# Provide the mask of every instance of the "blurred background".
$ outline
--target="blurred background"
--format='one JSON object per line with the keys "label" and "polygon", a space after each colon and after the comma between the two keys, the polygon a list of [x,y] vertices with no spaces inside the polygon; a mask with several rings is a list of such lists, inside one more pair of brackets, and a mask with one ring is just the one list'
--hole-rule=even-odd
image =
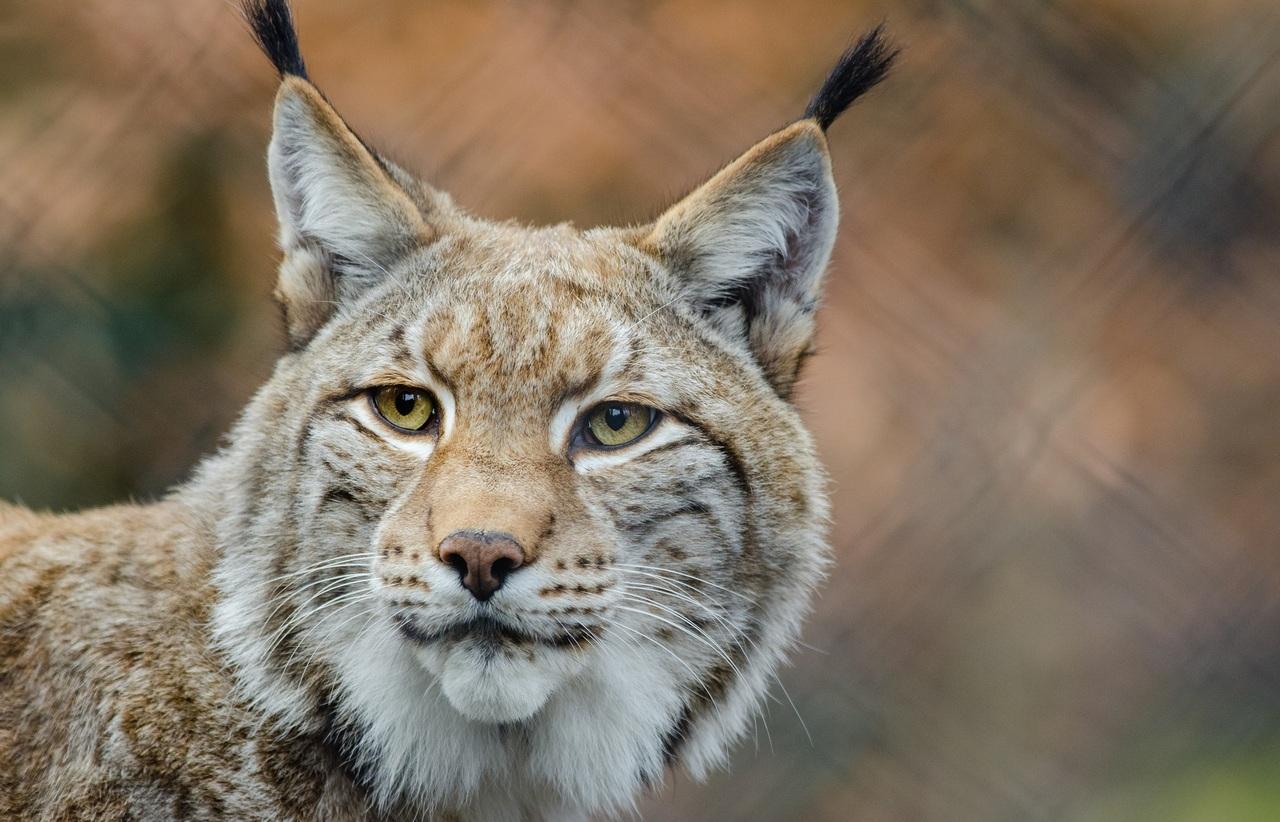
{"label": "blurred background", "polygon": [[[819,343],[799,398],[833,476],[835,568],[793,664],[730,771],[700,786],[675,778],[641,808],[653,820],[1280,820],[1280,6],[1272,0],[981,0],[542,3],[297,0],[299,26],[313,77],[363,135],[482,215],[533,222],[641,222],[758,138],[795,117],[849,37],[884,18],[905,49],[896,74],[831,129],[844,210]],[[274,78],[227,0],[0,0],[0,497],[58,510],[160,494],[212,448],[282,348],[271,299],[276,254],[264,159]]]}

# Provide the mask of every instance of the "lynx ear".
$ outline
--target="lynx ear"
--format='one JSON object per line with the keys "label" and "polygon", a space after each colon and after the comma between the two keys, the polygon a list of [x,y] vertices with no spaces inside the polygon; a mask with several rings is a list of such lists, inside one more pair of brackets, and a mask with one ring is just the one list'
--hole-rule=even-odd
{"label": "lynx ear", "polygon": [[825,131],[846,108],[885,77],[897,53],[884,39],[882,27],[875,27],[844,52],[809,105],[802,120],[764,139],[663,215],[639,245],[662,258],[681,279],[688,301],[723,331],[744,340],[779,396],[788,397],[813,339],[814,318],[824,274],[836,235],[838,208]]}
{"label": "lynx ear", "polygon": [[431,232],[419,209],[372,152],[368,150],[312,85],[299,77],[285,77],[277,96],[272,139],[268,153],[270,178],[280,227],[280,241],[286,255],[277,289],[295,342],[310,337],[331,313],[335,303],[348,298],[381,281],[395,261],[414,245],[429,241]]}
{"label": "lynx ear", "polygon": [[660,217],[641,246],[661,257],[680,279],[688,301],[722,331],[745,341],[778,394],[788,396],[812,337],[814,313],[836,232],[838,204],[825,137],[815,121],[801,121],[763,140]]}
{"label": "lynx ear", "polygon": [[285,314],[291,340],[296,346],[305,343],[328,319],[338,303],[381,281],[397,259],[416,244],[428,241],[432,232],[414,201],[398,181],[406,177],[371,152],[309,81],[287,0],[244,0],[241,8],[255,39],[283,78],[275,103],[272,138],[268,154],[270,180],[280,227],[280,243],[285,253],[276,292]]}

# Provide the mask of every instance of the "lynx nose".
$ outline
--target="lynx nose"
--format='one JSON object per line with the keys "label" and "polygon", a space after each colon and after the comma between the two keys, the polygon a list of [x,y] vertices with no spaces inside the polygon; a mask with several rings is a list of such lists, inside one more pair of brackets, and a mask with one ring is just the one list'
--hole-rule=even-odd
{"label": "lynx nose", "polygon": [[442,541],[439,547],[440,558],[458,572],[463,586],[479,601],[486,601],[501,587],[510,573],[524,564],[524,552],[514,537],[506,533],[471,530],[461,530],[453,533]]}

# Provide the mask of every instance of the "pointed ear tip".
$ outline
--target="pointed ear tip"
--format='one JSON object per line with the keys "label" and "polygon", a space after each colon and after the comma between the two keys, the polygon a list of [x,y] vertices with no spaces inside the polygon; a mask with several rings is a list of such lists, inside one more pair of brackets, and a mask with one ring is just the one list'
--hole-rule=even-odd
{"label": "pointed ear tip", "polygon": [[323,98],[316,87],[308,80],[296,75],[285,75],[282,79],[275,96],[275,103],[277,110],[284,104],[295,100],[308,103],[323,102]]}
{"label": "pointed ear tip", "polygon": [[275,97],[273,112],[273,131],[301,129],[309,133],[317,129],[334,133],[343,132],[346,123],[315,85],[305,78],[290,75],[283,78]]}
{"label": "pointed ear tip", "polygon": [[796,121],[790,128],[797,138],[808,140],[825,152],[829,150],[829,144],[826,130],[816,118],[810,117]]}
{"label": "pointed ear tip", "polygon": [[792,156],[802,153],[813,152],[830,161],[830,148],[826,133],[817,120],[813,118],[806,118],[794,122],[761,141],[757,146],[763,151],[780,151]]}

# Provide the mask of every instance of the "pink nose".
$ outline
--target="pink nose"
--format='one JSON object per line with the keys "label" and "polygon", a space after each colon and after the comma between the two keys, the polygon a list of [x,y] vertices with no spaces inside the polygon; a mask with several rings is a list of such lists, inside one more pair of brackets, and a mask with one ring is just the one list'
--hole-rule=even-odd
{"label": "pink nose", "polygon": [[463,586],[479,601],[486,601],[503,585],[507,576],[524,564],[524,553],[519,543],[509,533],[461,530],[446,537],[439,546],[440,559],[458,571]]}

